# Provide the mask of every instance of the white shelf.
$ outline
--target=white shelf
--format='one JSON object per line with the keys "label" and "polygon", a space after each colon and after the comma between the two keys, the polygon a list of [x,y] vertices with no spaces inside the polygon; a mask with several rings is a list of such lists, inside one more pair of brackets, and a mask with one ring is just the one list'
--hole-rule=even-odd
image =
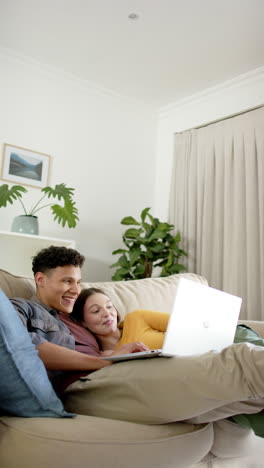
{"label": "white shelf", "polygon": [[0,268],[8,271],[14,274],[23,275],[33,277],[31,266],[32,264],[32,258],[38,251],[51,245],[60,246],[64,246],[70,248],[75,248],[75,241],[66,239],[47,237],[40,236],[38,235],[24,234],[12,232],[0,231]]}

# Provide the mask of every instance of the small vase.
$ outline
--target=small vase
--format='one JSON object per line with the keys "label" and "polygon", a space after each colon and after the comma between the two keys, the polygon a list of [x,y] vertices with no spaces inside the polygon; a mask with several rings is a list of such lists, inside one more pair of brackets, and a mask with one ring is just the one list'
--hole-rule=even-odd
{"label": "small vase", "polygon": [[38,217],[36,216],[22,215],[15,217],[12,224],[11,229],[12,232],[24,233],[27,234],[38,235],[39,233]]}

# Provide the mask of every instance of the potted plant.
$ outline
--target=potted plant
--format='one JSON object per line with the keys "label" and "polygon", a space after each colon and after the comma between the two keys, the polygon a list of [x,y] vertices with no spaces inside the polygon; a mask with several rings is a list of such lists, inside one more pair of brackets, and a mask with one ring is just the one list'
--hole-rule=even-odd
{"label": "potted plant", "polygon": [[121,220],[121,225],[128,225],[137,226],[126,230],[122,237],[126,248],[118,249],[112,252],[113,255],[120,254],[118,261],[110,266],[117,268],[111,279],[115,281],[137,279],[151,277],[154,268],[160,267],[160,276],[168,276],[186,270],[185,266],[179,263],[179,259],[188,254],[178,246],[182,238],[179,231],[174,235],[170,232],[175,229],[174,225],[165,222],[161,222],[158,218],[154,218],[149,212],[151,208],[146,208],[142,211],[140,222],[131,216],[126,217]]}
{"label": "potted plant", "polygon": [[[36,215],[39,211],[46,207],[50,206],[52,212],[54,216],[54,220],[56,221],[64,227],[67,224],[69,228],[75,228],[78,219],[78,211],[73,200],[73,193],[75,189],[69,188],[63,183],[57,185],[53,188],[48,186],[41,189],[42,195],[38,202],[34,204],[34,206],[27,210],[21,199],[23,195],[29,191],[24,186],[18,185],[13,185],[10,189],[7,183],[0,186],[0,208],[5,207],[9,204],[13,204],[15,200],[18,200],[23,208],[24,214],[16,217],[13,222],[11,229],[14,231],[31,233],[34,234],[38,234],[38,219]],[[55,203],[42,204],[45,198],[54,198],[63,201],[63,205]]]}

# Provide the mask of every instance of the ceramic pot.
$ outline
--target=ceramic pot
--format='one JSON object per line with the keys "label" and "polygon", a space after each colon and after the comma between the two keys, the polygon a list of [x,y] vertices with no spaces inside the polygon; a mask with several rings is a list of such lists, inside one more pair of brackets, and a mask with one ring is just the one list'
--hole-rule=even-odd
{"label": "ceramic pot", "polygon": [[11,229],[12,232],[15,232],[27,234],[38,235],[39,233],[38,217],[36,216],[22,215],[15,217],[12,224]]}

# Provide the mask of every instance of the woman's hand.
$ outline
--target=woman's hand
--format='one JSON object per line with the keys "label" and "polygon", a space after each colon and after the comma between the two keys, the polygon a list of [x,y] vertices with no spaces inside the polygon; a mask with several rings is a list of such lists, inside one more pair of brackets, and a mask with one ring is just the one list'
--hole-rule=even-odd
{"label": "woman's hand", "polygon": [[148,351],[149,349],[144,343],[140,342],[135,342],[133,343],[128,343],[121,346],[116,350],[111,353],[110,355],[120,355],[127,354],[144,351]]}
{"label": "woman's hand", "polygon": [[112,355],[113,354],[113,350],[107,350],[105,351],[101,351],[101,357],[107,357]]}

